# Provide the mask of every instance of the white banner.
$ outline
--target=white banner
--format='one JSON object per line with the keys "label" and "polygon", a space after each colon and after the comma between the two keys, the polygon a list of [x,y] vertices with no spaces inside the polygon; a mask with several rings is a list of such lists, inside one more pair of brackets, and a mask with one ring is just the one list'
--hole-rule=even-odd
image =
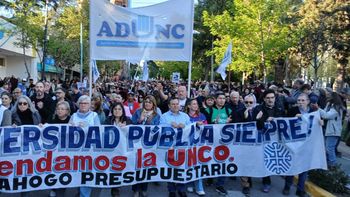
{"label": "white banner", "polygon": [[140,60],[144,59],[151,60],[176,61],[190,61],[193,26],[193,0],[171,0],[150,6],[138,8],[126,8],[115,5],[105,0],[90,0],[90,35],[91,59],[98,60]]}
{"label": "white banner", "polygon": [[159,181],[184,183],[203,178],[223,176],[239,176],[262,177],[272,175],[294,175],[312,169],[326,169],[326,161],[322,130],[319,124],[319,113],[313,113],[302,118],[278,118],[267,124],[265,131],[257,131],[255,122],[231,124],[206,125],[199,128],[192,124],[183,129],[175,129],[163,126],[146,126],[132,125],[121,128],[113,126],[100,126],[90,127],[86,130],[68,125],[46,125],[42,128],[36,126],[8,127],[2,127],[0,137],[1,152],[0,169],[0,191],[5,192],[13,192],[85,186],[102,188],[129,185],[142,182]]}

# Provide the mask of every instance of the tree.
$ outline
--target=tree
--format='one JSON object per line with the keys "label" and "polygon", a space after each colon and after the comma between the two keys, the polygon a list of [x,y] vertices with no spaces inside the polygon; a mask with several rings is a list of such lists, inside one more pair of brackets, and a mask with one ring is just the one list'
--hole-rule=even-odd
{"label": "tree", "polygon": [[229,8],[232,7],[233,1],[219,0],[198,0],[198,3],[195,8],[194,23],[194,29],[198,32],[194,35],[193,56],[193,67],[201,68],[204,72],[200,78],[204,78],[204,80],[208,81],[210,72],[210,66],[213,64],[212,59],[214,54],[206,53],[213,49],[213,43],[216,38],[210,32],[208,27],[204,25],[203,11],[205,10],[209,13],[216,15],[221,14],[227,9],[231,9]]}
{"label": "tree", "polygon": [[233,61],[228,70],[240,71],[249,74],[255,73],[258,69],[265,80],[266,78],[267,70],[279,59],[286,56],[287,49],[295,42],[289,27],[287,11],[291,9],[291,5],[288,2],[276,0],[272,1],[263,1],[265,0],[252,1],[236,0],[232,9],[233,17],[227,10],[220,15],[211,15],[207,12],[204,12],[204,24],[210,28],[211,34],[219,38],[214,43],[216,47],[210,52],[216,54],[222,54],[216,56],[216,62],[220,62],[229,41],[232,40],[233,44]]}
{"label": "tree", "polygon": [[[22,55],[28,79],[31,78],[30,72],[28,66],[26,59],[26,49],[32,47],[35,51],[39,52],[37,42],[41,36],[42,32],[39,21],[43,18],[38,11],[39,8],[35,0],[15,0],[13,1],[1,1],[0,6],[5,8],[14,12],[14,16],[8,20],[15,25],[15,28],[9,30],[11,34],[15,34],[19,35],[19,39],[15,44],[23,49],[23,55]],[[37,53],[39,57],[40,57],[40,53]]]}
{"label": "tree", "polygon": [[[337,62],[337,70],[338,74],[334,88],[337,90],[341,89],[346,75],[346,70],[348,65],[350,49],[349,45],[350,41],[350,2],[345,0],[338,0],[334,1],[332,0],[314,1],[310,0],[305,2],[300,12],[300,18],[301,18],[299,27],[303,29],[307,29],[306,33],[302,37],[304,48],[303,56],[307,58],[307,56],[312,57],[312,64],[315,69],[315,77],[317,77],[317,70],[322,62],[322,57],[325,52],[331,53]],[[317,43],[318,47],[314,47]]]}

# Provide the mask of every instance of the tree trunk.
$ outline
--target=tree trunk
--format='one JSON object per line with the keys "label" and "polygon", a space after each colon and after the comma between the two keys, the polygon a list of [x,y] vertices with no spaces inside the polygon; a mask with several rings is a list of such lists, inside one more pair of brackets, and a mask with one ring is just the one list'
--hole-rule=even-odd
{"label": "tree trunk", "polygon": [[265,61],[264,46],[264,35],[262,23],[262,18],[260,13],[259,12],[259,17],[260,33],[260,37],[261,41],[260,39],[261,47],[261,63],[263,75],[263,82],[266,83],[266,76],[267,74]]}
{"label": "tree trunk", "polygon": [[27,79],[28,81],[31,77],[29,69],[27,64],[26,57],[26,47],[25,47],[26,45],[23,31],[22,34],[22,39],[23,47],[22,45],[23,54],[23,58],[25,67],[27,74]]}
{"label": "tree trunk", "polygon": [[335,80],[335,82],[333,86],[333,90],[337,92],[341,92],[339,91],[343,88],[345,76],[346,76],[346,64],[343,64],[338,62],[337,67],[337,76]]}

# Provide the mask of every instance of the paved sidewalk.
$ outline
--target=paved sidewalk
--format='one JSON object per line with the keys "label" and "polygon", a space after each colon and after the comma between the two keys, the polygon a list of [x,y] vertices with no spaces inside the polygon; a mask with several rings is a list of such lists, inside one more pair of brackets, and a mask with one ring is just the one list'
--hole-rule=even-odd
{"label": "paved sidewalk", "polygon": [[[249,196],[254,197],[279,197],[284,195],[281,194],[284,184],[284,178],[277,176],[272,176],[272,187],[270,192],[266,194],[260,191],[261,186],[261,178],[253,178],[253,187]],[[225,186],[228,191],[227,197],[242,197],[246,196],[241,193],[241,188],[239,178],[232,180],[228,178],[226,182]],[[149,183],[148,196],[151,197],[167,197],[168,195],[166,183],[161,183],[158,186],[153,183]],[[110,197],[110,189],[94,189],[91,197]],[[220,196],[215,190],[215,186],[205,187],[206,195],[208,197],[216,197]],[[42,191],[30,192],[29,197],[49,197],[49,191],[44,190]],[[130,185],[127,187],[121,187],[121,197],[133,197]],[[77,193],[78,189],[67,189],[62,196],[62,193],[60,196],[70,197],[74,197]],[[7,194],[1,193],[0,197],[20,197],[20,194]],[[295,191],[295,187],[292,187],[290,197],[294,197]],[[197,195],[193,193],[188,193],[188,197],[197,197]]]}

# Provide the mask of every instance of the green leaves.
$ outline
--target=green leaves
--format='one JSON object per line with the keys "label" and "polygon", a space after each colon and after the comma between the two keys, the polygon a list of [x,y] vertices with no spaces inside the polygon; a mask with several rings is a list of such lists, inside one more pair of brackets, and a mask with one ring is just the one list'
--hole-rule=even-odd
{"label": "green leaves", "polygon": [[232,8],[234,16],[230,15],[229,11],[225,11],[219,15],[212,15],[207,12],[203,12],[204,24],[205,26],[209,27],[211,34],[219,38],[215,41],[215,47],[212,51],[207,53],[207,55],[215,54],[216,56],[215,60],[217,64],[221,61],[226,45],[227,47],[228,40],[233,40],[233,61],[229,68],[231,70],[242,72],[252,73],[257,71],[261,64],[271,68],[273,61],[277,59],[282,55],[286,55],[286,51],[291,45],[293,43],[291,34],[293,34],[289,27],[287,11],[293,8],[284,1],[278,0],[267,1],[265,0],[250,1],[242,0],[236,0]]}

